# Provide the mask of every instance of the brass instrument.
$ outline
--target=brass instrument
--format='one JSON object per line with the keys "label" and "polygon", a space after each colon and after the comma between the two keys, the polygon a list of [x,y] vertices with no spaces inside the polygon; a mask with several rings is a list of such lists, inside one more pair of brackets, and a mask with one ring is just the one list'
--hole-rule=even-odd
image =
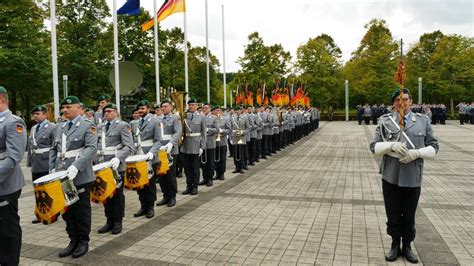
{"label": "brass instrument", "polygon": [[220,123],[222,118],[220,114],[218,114],[217,117],[218,121],[217,119],[218,130],[216,140],[216,147],[214,159],[214,162],[219,162],[221,159],[220,153],[220,149],[219,145],[221,141],[221,132],[220,134],[221,128],[219,127],[221,127]]}
{"label": "brass instrument", "polygon": [[180,118],[182,126],[182,130],[183,130],[180,138],[178,144],[181,145],[183,144],[186,137],[186,132],[185,128],[187,127],[186,120],[186,113],[184,109],[185,107],[184,98],[185,92],[175,91],[171,93],[171,98],[175,105],[175,114],[177,114]]}
{"label": "brass instrument", "polygon": [[[235,121],[234,117],[232,117],[232,121],[236,127],[237,129],[237,130],[232,131],[237,133],[235,133],[238,138],[236,145],[243,145],[245,144],[244,139],[243,130],[240,129],[240,127]],[[237,147],[236,146],[234,150],[235,152],[234,157],[236,161],[241,161],[242,157],[242,149],[237,149]],[[237,151],[239,150],[240,152]]]}

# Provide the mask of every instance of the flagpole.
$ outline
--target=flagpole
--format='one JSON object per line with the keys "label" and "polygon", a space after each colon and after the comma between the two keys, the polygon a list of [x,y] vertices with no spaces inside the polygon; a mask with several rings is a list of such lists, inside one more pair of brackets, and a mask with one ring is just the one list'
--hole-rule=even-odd
{"label": "flagpole", "polygon": [[54,115],[56,121],[59,117],[59,86],[58,76],[57,53],[57,46],[56,27],[55,0],[50,0],[50,9],[51,31],[51,41],[52,61],[52,65],[53,85],[54,107]]}
{"label": "flagpole", "polygon": [[225,51],[225,38],[224,13],[224,5],[222,5],[222,31],[223,49],[223,80],[224,98],[224,106],[226,109],[227,105],[227,99],[226,80],[226,70]]}
{"label": "flagpole", "polygon": [[188,108],[189,93],[188,78],[188,56],[187,37],[187,13],[188,12],[184,11],[184,54],[185,74],[185,101],[186,111]]}
{"label": "flagpole", "polygon": [[207,83],[207,102],[210,103],[210,86],[209,60],[209,54],[208,35],[208,0],[205,0],[205,18],[206,36],[206,65]]}
{"label": "flagpole", "polygon": [[115,96],[116,106],[119,113],[120,113],[120,92],[119,71],[119,67],[118,46],[118,34],[117,19],[117,15],[116,0],[114,0],[113,3],[113,22],[114,54],[114,59],[115,81]]}
{"label": "flagpole", "polygon": [[159,72],[159,66],[158,45],[158,30],[157,11],[157,7],[156,0],[153,0],[154,12],[154,46],[155,50],[154,54],[155,58],[155,65],[156,93],[156,99],[158,105],[161,101],[160,89]]}

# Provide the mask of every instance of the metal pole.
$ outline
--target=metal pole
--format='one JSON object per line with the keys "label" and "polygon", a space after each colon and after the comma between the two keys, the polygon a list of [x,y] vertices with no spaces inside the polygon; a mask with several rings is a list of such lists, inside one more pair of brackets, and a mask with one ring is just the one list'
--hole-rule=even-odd
{"label": "metal pole", "polygon": [[187,20],[186,15],[187,11],[183,13],[184,17],[184,48],[185,76],[185,101],[186,111],[188,108],[189,93],[188,78],[188,56],[187,37]]}
{"label": "metal pole", "polygon": [[226,109],[227,105],[227,99],[226,80],[226,70],[225,51],[225,35],[224,16],[224,5],[222,5],[222,30],[223,48],[223,80],[224,98],[224,106]]}
{"label": "metal pole", "polygon": [[205,3],[205,19],[206,37],[206,65],[207,83],[207,102],[210,103],[210,82],[209,63],[209,54],[208,35],[208,0],[206,0]]}
{"label": "metal pole", "polygon": [[345,121],[348,122],[349,120],[349,81],[347,80],[345,80]]}
{"label": "metal pole", "polygon": [[156,99],[158,105],[161,101],[160,87],[159,72],[159,66],[158,45],[158,30],[157,11],[157,7],[156,0],[153,0],[154,12],[154,44],[155,50],[154,54],[155,58],[155,75],[156,83]]}
{"label": "metal pole", "polygon": [[231,90],[230,93],[230,106],[232,109],[233,105],[233,96],[234,90]]}
{"label": "metal pole", "polygon": [[54,107],[54,114],[55,120],[59,118],[59,86],[58,76],[57,53],[57,46],[56,27],[55,4],[55,0],[50,0],[50,9],[51,31],[51,40],[52,62],[53,85]]}
{"label": "metal pole", "polygon": [[422,77],[419,77],[418,80],[418,104],[422,104]]}
{"label": "metal pole", "polygon": [[67,75],[63,75],[63,92],[64,98],[68,96],[68,89],[67,84],[68,86],[68,77]]}
{"label": "metal pole", "polygon": [[118,46],[118,34],[117,19],[117,15],[116,0],[114,0],[113,3],[113,22],[114,52],[114,62],[115,68],[114,66],[115,74],[115,96],[116,106],[119,113],[120,113],[121,108],[120,107],[120,90],[119,71],[119,67]]}

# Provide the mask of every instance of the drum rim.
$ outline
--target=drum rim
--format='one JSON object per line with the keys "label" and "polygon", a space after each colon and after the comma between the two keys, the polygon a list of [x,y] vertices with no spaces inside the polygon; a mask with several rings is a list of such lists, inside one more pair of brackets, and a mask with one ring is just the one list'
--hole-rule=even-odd
{"label": "drum rim", "polygon": [[[138,162],[147,161],[147,156],[145,155],[134,155],[127,157],[125,160],[125,162],[130,163],[134,163]],[[140,160],[136,159],[138,160],[132,160],[134,161],[130,160],[133,158],[141,158]]]}
{"label": "drum rim", "polygon": [[[112,166],[112,164],[109,160],[108,162],[104,162],[99,164],[93,165],[93,171],[95,172],[103,170],[107,168],[113,167]],[[94,167],[96,167],[99,169],[94,169]],[[103,166],[99,168],[98,168],[99,166]]]}
{"label": "drum rim", "polygon": [[[67,175],[67,171],[61,171],[53,173],[52,173],[39,178],[37,180],[33,181],[33,185],[35,186],[39,186],[57,181],[63,180],[64,178],[68,178]],[[45,177],[51,176],[55,175],[56,175],[56,177],[51,179],[45,180],[41,180]]]}

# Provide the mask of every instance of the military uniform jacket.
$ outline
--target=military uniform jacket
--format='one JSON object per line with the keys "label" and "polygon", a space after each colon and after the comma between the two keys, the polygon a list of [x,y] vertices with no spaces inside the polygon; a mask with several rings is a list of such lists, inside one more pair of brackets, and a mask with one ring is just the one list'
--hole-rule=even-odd
{"label": "military uniform jacket", "polygon": [[230,140],[232,144],[236,145],[241,137],[238,135],[242,134],[244,137],[243,139],[245,143],[246,141],[246,136],[249,135],[250,129],[250,125],[248,120],[243,114],[239,116],[237,115],[233,115],[232,117],[231,126],[232,132],[230,137],[231,139]]}
{"label": "military uniform jacket", "polygon": [[[137,147],[136,154],[146,154],[149,152],[153,153],[154,157],[152,164],[158,163],[157,155],[158,151],[161,146],[161,138],[162,140],[161,131],[158,124],[159,120],[155,116],[151,114],[147,114],[143,119],[143,123],[141,119],[136,123],[134,128],[132,128],[135,145]],[[141,146],[141,151],[139,150],[139,146]]]}
{"label": "military uniform jacket", "polygon": [[10,110],[7,110],[0,114],[0,196],[8,195],[18,191],[25,185],[24,177],[20,167],[20,163],[23,158],[27,143],[26,123],[19,117],[12,114]]}
{"label": "military uniform jacket", "polygon": [[212,149],[216,148],[216,137],[219,130],[217,125],[216,116],[215,116],[211,114],[205,115],[203,114],[206,124],[206,149]]}
{"label": "military uniform jacket", "polygon": [[261,115],[263,127],[262,135],[273,135],[272,123],[271,114],[267,112],[262,112]]}
{"label": "military uniform jacket", "polygon": [[287,112],[283,112],[282,115],[283,120],[282,124],[282,128],[285,132],[286,129],[286,131],[290,130],[289,119],[289,114]]}
{"label": "military uniform jacket", "polygon": [[[393,157],[389,155],[384,155],[380,168],[380,172],[382,175],[382,179],[392,184],[402,187],[420,187],[422,180],[422,169],[424,161],[421,158],[413,161],[407,164],[400,163],[398,158]],[[425,115],[417,113],[417,114],[410,112],[404,131],[415,147],[413,147],[407,142],[408,149],[419,149],[428,146],[432,146],[437,152],[439,148],[438,142],[434,135],[429,118]],[[377,126],[374,138],[370,145],[371,152],[374,152],[375,143],[383,141],[381,127],[385,127],[394,132],[398,132],[395,125],[391,120],[389,116],[393,118],[398,126],[399,120],[399,113],[393,113],[391,114],[387,114],[381,117]]]}
{"label": "military uniform jacket", "polygon": [[[110,161],[112,158],[116,157],[120,160],[120,164],[117,170],[119,172],[125,172],[125,159],[133,153],[135,148],[131,131],[131,128],[129,124],[125,122],[118,119],[116,119],[111,122],[108,132],[106,129],[107,121],[99,125],[97,129],[98,135],[98,139],[97,160],[100,164],[100,162]],[[104,150],[102,146],[106,146]]]}
{"label": "military uniform jacket", "polygon": [[275,113],[272,113],[272,120],[273,130],[273,134],[279,134],[279,123],[280,125],[278,115],[275,111]]}
{"label": "military uniform jacket", "polygon": [[255,115],[256,119],[255,121],[257,128],[256,133],[257,131],[257,137],[255,138],[259,139],[259,140],[263,138],[262,134],[263,132],[263,121],[261,117],[263,113],[259,112]]}
{"label": "military uniform jacket", "polygon": [[178,155],[179,151],[178,142],[181,137],[182,133],[182,127],[179,115],[169,113],[168,115],[163,115],[159,121],[159,125],[161,132],[162,138],[161,143],[161,147],[171,142],[173,146],[171,151],[171,155]]}
{"label": "military uniform jacket", "polygon": [[96,125],[98,125],[102,123],[103,121],[103,114],[102,110],[97,110],[94,114],[94,119],[93,123]]}
{"label": "military uniform jacket", "polygon": [[220,138],[221,138],[220,142],[216,142],[216,146],[217,144],[219,147],[228,145],[227,144],[227,140],[229,136],[231,133],[231,129],[230,116],[227,116],[227,115],[223,117],[218,117],[216,118],[216,122],[219,128],[220,133]]}
{"label": "military uniform jacket", "polygon": [[28,141],[27,166],[31,168],[32,173],[43,173],[49,171],[49,151],[53,145],[53,142],[55,138],[56,130],[56,125],[45,120],[43,127],[42,125],[37,133],[36,132],[39,124],[34,125],[31,129],[30,134]]}
{"label": "military uniform jacket", "polygon": [[250,128],[250,132],[249,137],[252,138],[257,138],[257,129],[258,127],[256,121],[256,114],[252,113],[249,113],[247,116],[249,120]]}
{"label": "military uniform jacket", "polygon": [[184,142],[180,149],[181,152],[187,154],[199,154],[199,149],[206,149],[206,143],[207,139],[206,130],[206,121],[204,117],[197,112],[191,113],[187,113],[185,125],[182,131],[186,134]]}
{"label": "military uniform jacket", "polygon": [[96,179],[92,167],[92,163],[97,150],[97,137],[96,128],[90,120],[79,117],[68,131],[68,127],[69,121],[65,121],[61,126],[57,126],[55,138],[52,148],[49,153],[49,169],[58,171],[61,170],[66,170],[73,164],[79,171],[74,180],[74,184],[78,186],[92,182]]}

